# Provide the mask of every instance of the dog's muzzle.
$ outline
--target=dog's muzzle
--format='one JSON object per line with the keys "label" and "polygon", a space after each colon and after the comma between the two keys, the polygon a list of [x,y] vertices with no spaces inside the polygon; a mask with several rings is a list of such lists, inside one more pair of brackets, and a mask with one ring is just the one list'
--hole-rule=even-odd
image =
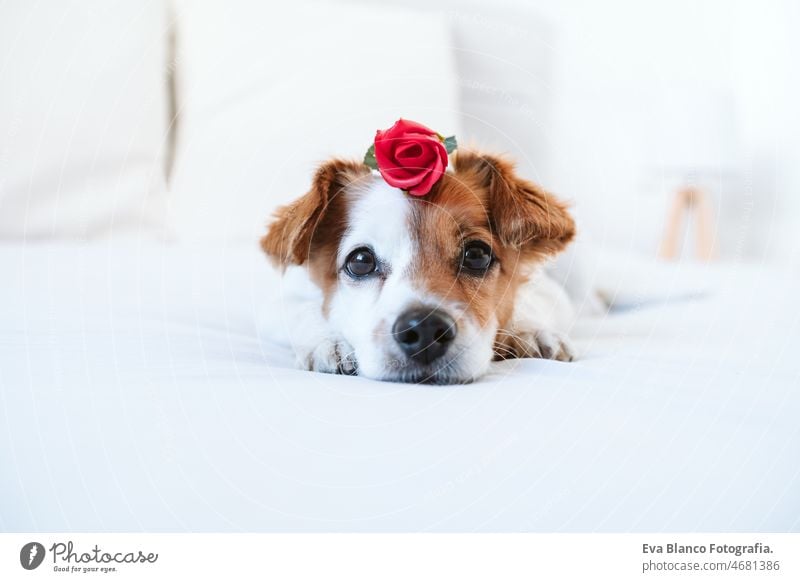
{"label": "dog's muzzle", "polygon": [[445,354],[455,338],[457,332],[455,322],[452,317],[441,311],[428,308],[417,308],[405,312],[398,317],[392,329],[394,339],[407,357],[417,363],[427,365],[433,362]]}

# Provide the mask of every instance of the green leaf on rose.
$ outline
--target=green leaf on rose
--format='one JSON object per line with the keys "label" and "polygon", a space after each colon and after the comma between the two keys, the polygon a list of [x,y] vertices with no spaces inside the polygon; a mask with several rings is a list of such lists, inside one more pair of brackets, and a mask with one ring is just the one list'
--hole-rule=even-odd
{"label": "green leaf on rose", "polygon": [[444,145],[448,154],[451,154],[457,147],[457,141],[455,136],[451,136],[444,139]]}
{"label": "green leaf on rose", "polygon": [[378,170],[378,165],[375,156],[375,147],[373,143],[367,151],[364,157],[363,163],[369,167],[374,170]]}

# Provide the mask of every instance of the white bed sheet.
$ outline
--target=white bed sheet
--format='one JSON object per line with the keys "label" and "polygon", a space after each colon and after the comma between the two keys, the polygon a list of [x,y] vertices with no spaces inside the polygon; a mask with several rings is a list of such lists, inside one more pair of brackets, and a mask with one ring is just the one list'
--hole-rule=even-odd
{"label": "white bed sheet", "polygon": [[626,282],[618,311],[602,319],[581,321],[574,332],[584,357],[575,364],[529,360],[499,364],[490,378],[468,386],[442,387],[399,385],[292,370],[288,353],[261,340],[255,323],[261,304],[276,280],[256,249],[108,245],[63,247],[37,245],[0,247],[0,529],[7,531],[107,530],[112,531],[799,531],[800,525],[800,336],[798,329],[800,276],[774,269],[742,266],[651,268],[617,258],[604,271],[636,273],[635,284]]}

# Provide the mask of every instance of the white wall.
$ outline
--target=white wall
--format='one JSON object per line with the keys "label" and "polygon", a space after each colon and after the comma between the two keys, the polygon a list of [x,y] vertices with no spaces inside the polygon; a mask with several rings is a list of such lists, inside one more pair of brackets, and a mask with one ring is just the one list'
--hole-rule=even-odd
{"label": "white wall", "polygon": [[[798,143],[800,128],[796,104],[800,102],[800,77],[797,59],[800,54],[798,4],[789,0],[766,3],[753,1],[660,1],[610,0],[600,3],[582,0],[532,3],[554,25],[557,44],[555,52],[557,79],[553,92],[556,114],[551,143],[557,144],[556,161],[549,169],[547,178],[555,189],[576,196],[580,213],[598,240],[654,253],[660,235],[664,205],[676,179],[673,169],[682,160],[695,160],[713,193],[716,204],[721,258],[782,258],[795,252],[800,216],[800,191]],[[678,138],[681,131],[692,134],[684,145]]]}
{"label": "white wall", "polygon": [[752,180],[753,198],[762,197],[772,203],[761,224],[775,226],[761,241],[766,256],[784,258],[792,257],[795,262],[800,263],[800,104],[800,37],[797,30],[800,25],[800,3],[792,0],[780,0],[775,2],[739,2],[737,12],[739,37],[738,72],[735,82],[741,113],[743,140]]}

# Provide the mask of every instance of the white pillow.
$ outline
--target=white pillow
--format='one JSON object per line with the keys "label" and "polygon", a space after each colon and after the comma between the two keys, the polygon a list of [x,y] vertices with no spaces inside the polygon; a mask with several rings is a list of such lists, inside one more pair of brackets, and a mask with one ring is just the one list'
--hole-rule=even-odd
{"label": "white pillow", "polygon": [[[364,5],[401,6],[442,14],[449,25],[458,78],[461,142],[483,150],[506,154],[516,162],[517,170],[525,177],[543,182],[545,186],[550,186],[553,147],[552,128],[555,99],[553,92],[557,80],[554,69],[554,60],[557,55],[555,33],[549,22],[540,15],[541,3],[507,0],[488,2],[480,0],[356,0]],[[324,0],[333,4],[340,0]]]}
{"label": "white pillow", "polygon": [[178,1],[177,24],[179,81],[178,86],[178,145],[173,176],[170,217],[179,237],[184,240],[239,240],[252,242],[262,234],[273,210],[307,192],[314,166],[331,156],[362,158],[378,129],[388,127],[400,117],[416,120],[446,135],[458,133],[456,83],[446,24],[442,17],[395,9],[296,2],[276,9],[268,3],[240,0]]}
{"label": "white pillow", "polygon": [[465,138],[476,142],[480,149],[504,153],[514,160],[521,175],[550,187],[547,182],[552,148],[551,140],[553,67],[553,34],[548,23],[537,15],[534,6],[521,2],[514,3],[466,2],[459,0],[442,0],[440,4],[449,6],[460,82],[460,100],[463,113],[463,130]]}
{"label": "white pillow", "polygon": [[0,3],[0,238],[86,237],[154,228],[163,220],[164,175],[162,148],[167,128],[166,56],[166,6],[156,1],[124,0],[39,1],[11,0]]}

